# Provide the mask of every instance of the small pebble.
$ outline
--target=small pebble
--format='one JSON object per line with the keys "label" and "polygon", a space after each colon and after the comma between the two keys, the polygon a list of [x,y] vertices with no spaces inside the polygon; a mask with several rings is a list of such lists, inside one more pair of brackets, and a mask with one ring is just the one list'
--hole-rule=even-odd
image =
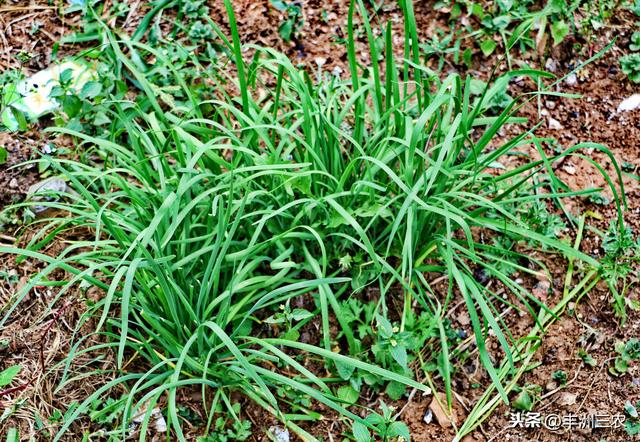
{"label": "small pebble", "polygon": [[277,426],[271,426],[268,431],[273,437],[276,442],[289,442],[290,440],[290,435],[288,429]]}
{"label": "small pebble", "polygon": [[555,119],[550,117],[548,120],[548,128],[552,130],[559,130],[563,129],[563,127],[561,123],[559,121]]}
{"label": "small pebble", "polygon": [[550,72],[555,72],[558,70],[558,66],[556,61],[554,59],[550,58],[546,61],[545,65],[545,69]]}
{"label": "small pebble", "polygon": [[569,86],[575,86],[577,83],[577,77],[575,73],[571,73],[565,80],[565,83]]}
{"label": "small pebble", "polygon": [[445,410],[447,402],[446,394],[438,393],[439,401],[434,397],[429,406],[429,410],[431,411],[436,422],[443,428],[447,428],[451,427],[453,423],[457,422],[457,416],[454,408],[451,411],[451,415]]}
{"label": "small pebble", "polygon": [[433,420],[433,411],[432,413],[431,409],[427,409],[427,410],[423,418],[423,420],[426,424],[430,424]]}
{"label": "small pebble", "polygon": [[541,280],[536,283],[532,290],[533,295],[537,298],[543,298],[547,296],[550,290],[550,282],[546,280]]}
{"label": "small pebble", "polygon": [[563,392],[562,394],[561,392],[558,402],[558,404],[562,406],[568,406],[573,405],[575,404],[577,399],[577,395],[569,392]]}

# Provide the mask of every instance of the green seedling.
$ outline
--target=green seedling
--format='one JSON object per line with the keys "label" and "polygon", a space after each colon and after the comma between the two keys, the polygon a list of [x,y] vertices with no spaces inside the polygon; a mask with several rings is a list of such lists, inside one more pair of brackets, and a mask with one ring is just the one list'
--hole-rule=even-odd
{"label": "green seedling", "polygon": [[10,385],[14,381],[15,377],[19,374],[22,369],[21,365],[14,365],[7,368],[0,372],[0,387],[4,387]]}
{"label": "green seedling", "polygon": [[625,401],[624,410],[627,417],[625,421],[625,430],[629,436],[634,436],[640,434],[640,401],[634,405],[629,401]]}
{"label": "green seedling", "polygon": [[629,364],[640,359],[640,340],[634,337],[625,343],[621,342],[617,342],[615,345],[615,350],[619,355],[614,359],[613,364],[609,366],[609,373],[616,377],[624,375],[628,370]]}
{"label": "green seedling", "polygon": [[640,53],[635,52],[624,56],[620,58],[619,62],[620,62],[622,72],[628,76],[629,80],[635,83],[640,83]]}
{"label": "green seedling", "polygon": [[240,419],[240,405],[236,403],[232,407],[232,411],[230,418],[221,416],[217,418],[206,436],[202,436],[197,439],[197,442],[241,442],[250,438],[253,434],[251,420]]}
{"label": "green seedling", "polygon": [[527,384],[523,387],[519,387],[515,389],[515,392],[518,393],[514,400],[511,402],[511,406],[515,409],[525,411],[530,411],[534,409],[535,404],[539,401],[542,390],[541,386],[534,384]]}
{"label": "green seedling", "polygon": [[[356,442],[371,442],[375,440],[381,440],[384,442],[390,442],[394,441],[401,442],[410,442],[410,431],[406,424],[400,421],[395,420],[395,408],[388,406],[382,401],[380,401],[381,414],[373,412],[368,415],[365,419],[365,423],[358,422],[354,422],[352,426],[352,433],[353,437]],[[378,436],[380,439],[372,437],[372,433]]]}
{"label": "green seedling", "polygon": [[293,328],[294,324],[312,318],[314,314],[305,309],[299,308],[291,309],[289,302],[279,306],[280,311],[264,320],[265,323],[270,324],[284,324],[286,331],[283,336],[286,339],[297,340],[299,337],[299,332]]}
{"label": "green seedling", "polygon": [[589,353],[582,349],[581,348],[578,352],[578,356],[581,358],[584,363],[590,367],[595,367],[597,364],[597,360],[592,357]]}
{"label": "green seedling", "polygon": [[630,39],[631,43],[630,42],[629,49],[632,51],[640,51],[640,31],[635,31],[632,35]]}
{"label": "green seedling", "polygon": [[566,385],[567,381],[567,375],[565,371],[561,370],[557,370],[552,373],[552,380],[556,382],[561,386],[562,386]]}
{"label": "green seedling", "polygon": [[304,25],[303,19],[301,3],[297,1],[277,0],[270,0],[271,4],[278,10],[284,13],[285,17],[281,23],[278,30],[280,35],[284,41],[290,41],[295,37],[295,33]]}
{"label": "green seedling", "polygon": [[602,246],[606,256],[602,259],[603,265],[601,269],[602,274],[609,283],[611,287],[617,287],[622,285],[623,289],[621,293],[614,292],[614,308],[617,314],[624,320],[626,317],[626,309],[629,305],[633,309],[638,308],[629,297],[623,295],[632,283],[627,282],[634,274],[634,265],[639,260],[640,240],[634,240],[633,232],[630,227],[625,225],[623,228],[611,224],[604,236]]}

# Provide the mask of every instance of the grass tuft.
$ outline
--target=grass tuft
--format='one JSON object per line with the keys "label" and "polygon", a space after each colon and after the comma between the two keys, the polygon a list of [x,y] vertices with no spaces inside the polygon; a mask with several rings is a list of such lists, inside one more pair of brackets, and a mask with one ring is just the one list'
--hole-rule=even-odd
{"label": "grass tuft", "polygon": [[[54,439],[59,440],[75,419],[88,411],[91,403],[117,385],[125,385],[128,393],[119,427],[111,433],[125,438],[131,418],[146,409],[141,435],[145,434],[154,404],[166,399],[169,425],[179,440],[186,440],[178,411],[179,391],[200,387],[208,419],[206,433],[220,407],[232,410],[232,392],[240,391],[300,434],[299,414],[289,413],[294,401],[275,393],[283,387],[322,404],[374,431],[374,426],[351,410],[335,388],[336,377],[323,378],[305,366],[304,357],[321,359],[333,373],[361,371],[379,379],[429,392],[408,365],[422,348],[388,346],[391,357],[379,364],[347,319],[344,300],[377,290],[374,330],[386,340],[408,331],[422,314],[438,323],[431,361],[435,361],[450,403],[454,348],[443,324],[456,296],[468,310],[479,356],[503,402],[528,348],[511,335],[499,312],[507,305],[529,312],[541,324],[556,313],[514,280],[515,271],[540,276],[547,271],[529,252],[539,249],[598,270],[602,264],[557,236],[549,218],[523,215],[561,205],[564,198],[594,194],[601,189],[571,191],[554,173],[553,162],[567,156],[578,156],[585,146],[611,153],[600,145],[578,145],[553,157],[522,160],[513,168],[497,174],[501,162],[526,145],[541,146],[531,130],[509,140],[497,134],[507,124],[519,121],[513,114],[530,95],[518,97],[496,115],[494,102],[512,76],[549,77],[544,71],[517,70],[496,79],[479,94],[471,94],[471,79],[451,74],[442,79],[422,65],[411,1],[401,1],[405,19],[405,57],[400,64],[394,59],[389,26],[377,42],[363,2],[351,0],[347,46],[351,78],[345,79],[323,72],[317,82],[282,54],[268,48],[241,45],[230,1],[224,0],[230,17],[231,39],[226,48],[236,68],[231,73],[223,65],[209,80],[214,84],[212,98],[200,101],[191,91],[191,86],[162,52],[134,39],[119,38],[104,26],[105,54],[100,62],[111,63],[114,72],[123,72],[138,92],[134,100],[111,100],[109,110],[114,130],[104,137],[58,126],[47,130],[77,139],[90,163],[58,158],[45,160],[69,184],[68,192],[37,204],[64,211],[65,217],[41,217],[32,223],[40,232],[22,249],[0,246],[0,252],[45,261],[44,269],[23,287],[0,321],[6,324],[30,289],[37,285],[60,285],[52,276],[59,269],[70,275],[51,308],[75,288],[99,287],[105,295],[88,309],[77,330],[91,318],[98,318],[94,333],[102,335],[104,344],[79,351],[83,336],[63,363],[68,364],[82,352],[114,350],[119,377],[98,390],[73,411]],[[273,337],[267,320],[296,299],[302,299],[308,313],[298,313],[296,332],[314,317],[321,323],[319,342],[303,343],[296,335]],[[151,59],[164,66],[171,85],[182,90],[185,101],[174,107],[158,98],[159,87],[149,80],[154,70]],[[366,32],[370,59],[384,61],[360,68],[353,29],[357,10]],[[47,245],[71,231],[89,232],[84,240],[68,241],[69,246],[55,259],[42,254]],[[477,276],[484,272],[507,290],[508,296],[500,295]],[[624,202],[615,182],[606,177],[622,218]],[[433,275],[442,276],[448,288],[443,294],[431,283]],[[485,343],[494,338],[502,352],[491,354]],[[245,48],[256,54],[246,61]],[[401,310],[390,309],[398,299]]]}

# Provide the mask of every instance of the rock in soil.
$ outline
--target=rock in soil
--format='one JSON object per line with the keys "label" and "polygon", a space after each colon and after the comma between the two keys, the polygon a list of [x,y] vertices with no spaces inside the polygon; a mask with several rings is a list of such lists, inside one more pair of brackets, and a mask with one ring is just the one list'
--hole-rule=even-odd
{"label": "rock in soil", "polygon": [[575,73],[571,73],[565,80],[565,83],[569,86],[575,86],[577,83],[577,77]]}
{"label": "rock in soil", "polygon": [[631,111],[640,108],[640,94],[633,94],[621,102],[617,108],[617,112],[627,111]]}
{"label": "rock in soil", "polygon": [[443,428],[448,428],[452,426],[452,422],[455,423],[457,419],[456,413],[452,406],[451,415],[448,415],[446,410],[447,406],[447,400],[446,395],[442,393],[438,393],[438,397],[434,397],[429,405],[429,409],[432,413],[435,418],[436,422]]}
{"label": "rock in soil", "polygon": [[560,130],[564,128],[561,123],[557,120],[553,118],[550,117],[548,120],[548,128],[552,130]]}
{"label": "rock in soil", "polygon": [[539,280],[536,284],[532,290],[532,293],[536,298],[541,299],[546,298],[550,290],[550,282],[547,280]]}
{"label": "rock in soil", "polygon": [[563,170],[567,173],[571,175],[575,175],[576,173],[576,168],[573,164],[569,163],[563,167]]}
{"label": "rock in soil", "polygon": [[545,69],[550,72],[557,72],[558,70],[558,64],[554,59],[550,58],[548,58],[545,64]]}
{"label": "rock in soil", "polygon": [[288,430],[288,429],[277,426],[273,426],[269,428],[269,433],[272,435],[276,442],[289,442],[290,440],[290,434]]}
{"label": "rock in soil", "polygon": [[577,395],[569,392],[563,392],[562,394],[561,392],[559,399],[557,403],[562,406],[570,406],[575,404],[577,399]]}
{"label": "rock in soil", "polygon": [[423,420],[426,424],[430,424],[433,420],[433,411],[432,413],[431,409],[427,409],[427,410],[423,418]]}

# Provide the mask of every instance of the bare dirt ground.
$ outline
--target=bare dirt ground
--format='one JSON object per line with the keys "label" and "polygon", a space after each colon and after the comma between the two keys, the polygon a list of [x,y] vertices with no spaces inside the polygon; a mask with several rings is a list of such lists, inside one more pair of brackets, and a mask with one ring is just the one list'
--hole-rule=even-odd
{"label": "bare dirt ground", "polygon": [[[533,361],[540,362],[520,382],[541,385],[544,398],[535,408],[543,414],[578,415],[599,413],[622,414],[624,401],[637,402],[640,398],[640,372],[635,364],[620,378],[608,374],[616,342],[640,336],[640,314],[630,310],[626,323],[622,327],[611,309],[611,296],[605,286],[599,285],[550,327]],[[621,14],[600,31],[590,50],[597,51],[617,36],[616,44],[606,55],[579,72],[575,82],[562,82],[559,91],[583,94],[581,99],[544,98],[539,109],[535,102],[523,109],[531,124],[543,120],[536,135],[555,139],[564,147],[587,141],[606,145],[621,163],[628,163],[636,175],[640,169],[640,111],[616,113],[618,103],[640,89],[627,81],[619,70],[617,60],[627,49],[633,18]],[[51,412],[85,396],[106,379],[84,379],[56,391],[61,374],[56,364],[69,351],[72,331],[83,309],[85,294],[75,293],[55,311],[47,311],[47,301],[56,294],[45,288],[34,288],[22,304],[20,317],[0,332],[0,369],[17,363],[24,366],[20,389],[2,395],[2,407],[21,404],[21,411],[11,418],[21,426],[23,435],[36,434],[33,412],[47,418]],[[338,67],[346,71],[346,55],[339,41],[346,33],[347,2],[340,0],[304,2],[304,26],[293,41],[286,43],[277,35],[281,14],[266,0],[238,0],[234,3],[243,43],[256,43],[281,49],[293,59],[312,67],[320,57],[328,70]],[[17,1],[0,1],[0,69],[19,68],[30,74],[50,64],[52,44],[63,35],[78,26],[77,17],[61,18],[58,7],[45,0]],[[509,429],[509,407],[503,405],[464,442],[499,440],[522,441],[627,441],[631,438],[621,429],[554,431],[543,429]],[[21,200],[29,186],[38,179],[38,171],[32,168],[7,169],[34,156],[47,139],[37,130],[22,134],[0,134],[0,142],[9,152],[9,163],[0,167],[0,206]],[[427,424],[423,420],[432,398],[415,396],[409,404],[400,401],[398,408],[407,405],[401,418],[410,426],[415,441],[450,441],[455,434],[452,428],[443,428],[434,421]],[[455,421],[460,424],[488,382],[475,360],[456,374],[454,388],[458,396]],[[14,258],[0,255],[0,271],[8,276],[0,279],[0,303],[6,303],[38,268],[36,263],[16,264]],[[557,174],[576,190],[602,184],[603,180],[585,159],[573,158],[557,165]],[[615,212],[613,204],[599,205],[583,200],[568,205],[573,212],[589,213],[588,225],[601,230],[606,229]],[[555,62],[559,76],[586,56],[572,54],[570,43],[554,49],[543,57],[532,55],[528,61],[535,66],[545,66],[549,57]],[[445,24],[445,17],[433,10],[433,1],[416,2],[416,15],[420,31],[427,37]],[[625,191],[628,201],[627,221],[636,233],[640,230],[640,186],[636,179],[625,176]],[[553,275],[550,292],[544,294],[548,303],[560,299],[566,262],[546,260]],[[307,427],[313,434],[329,440],[338,439],[345,428],[340,421],[327,419]],[[260,431],[276,423],[249,404],[242,409],[254,423],[255,440],[267,440]],[[478,57],[469,74],[485,79],[497,60]],[[594,233],[587,231],[580,250],[602,257],[602,246]],[[401,28],[401,13],[395,6],[386,5],[378,12],[380,20],[392,19],[395,28]],[[107,355],[90,355],[72,370],[80,375],[83,361],[107,369],[112,365]],[[525,333],[533,324],[529,317],[515,315],[508,319],[514,331]],[[226,15],[221,1],[213,0],[209,4],[211,18],[225,26]],[[604,154],[593,149],[584,151],[612,174],[614,167]],[[566,372],[568,383],[563,389],[552,382],[552,373],[559,370]],[[582,347],[597,361],[593,367],[584,364],[577,352]],[[0,237],[2,244],[10,244],[18,228],[10,226]],[[147,8],[135,1],[137,10],[127,26],[135,26],[136,20]],[[460,328],[468,328],[463,314],[454,318]],[[83,428],[77,427],[68,440],[79,440]],[[464,68],[448,62],[446,69],[464,72]],[[533,288],[540,281],[524,280],[524,285]],[[531,86],[513,84],[513,93]],[[638,300],[637,285],[633,285],[630,296]],[[8,426],[0,419],[0,437]],[[44,421],[43,425],[55,429],[57,423]],[[374,405],[377,398],[371,397],[367,405]],[[505,131],[520,131],[523,125]],[[535,148],[525,153],[536,156]],[[57,250],[44,251],[54,256]]]}

